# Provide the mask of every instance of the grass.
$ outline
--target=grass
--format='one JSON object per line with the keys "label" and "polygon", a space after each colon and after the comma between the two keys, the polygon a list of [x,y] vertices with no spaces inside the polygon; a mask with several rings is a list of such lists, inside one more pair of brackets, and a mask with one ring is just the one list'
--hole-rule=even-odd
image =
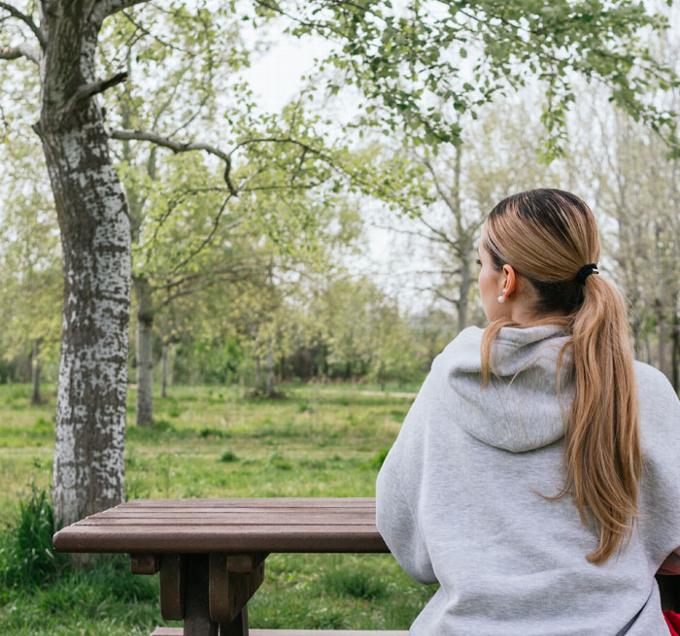
{"label": "grass", "polygon": [[[347,385],[284,385],[285,399],[270,400],[241,398],[237,387],[172,387],[168,399],[155,398],[155,426],[140,429],[134,425],[135,391],[130,390],[126,454],[127,498],[326,496],[375,496],[375,477],[412,401],[408,396],[381,394],[378,387],[358,387]],[[324,554],[271,554],[265,563],[265,581],[248,605],[251,627],[318,629],[407,629],[437,588],[412,582],[390,555]],[[36,556],[32,578],[3,585],[0,571],[0,634],[38,636],[75,634],[148,635],[161,620],[158,599],[158,577],[131,576],[125,557],[101,557],[89,571],[75,571]],[[30,536],[26,510],[33,514],[43,541],[45,512],[38,494],[49,486],[53,450],[55,397],[53,387],[44,387],[47,403],[38,407],[28,406],[29,386],[0,386],[0,473],[3,477],[0,499],[0,569],[11,575],[8,559],[17,536]],[[18,550],[11,563],[21,562],[27,552]],[[418,387],[388,387],[393,391],[412,391]]]}

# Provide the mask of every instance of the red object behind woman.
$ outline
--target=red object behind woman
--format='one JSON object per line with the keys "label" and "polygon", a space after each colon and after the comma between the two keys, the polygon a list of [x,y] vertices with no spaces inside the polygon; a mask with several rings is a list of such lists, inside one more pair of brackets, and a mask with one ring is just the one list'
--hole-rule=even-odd
{"label": "red object behind woman", "polygon": [[668,610],[664,610],[663,614],[670,631],[670,636],[680,636],[680,613],[675,612]]}

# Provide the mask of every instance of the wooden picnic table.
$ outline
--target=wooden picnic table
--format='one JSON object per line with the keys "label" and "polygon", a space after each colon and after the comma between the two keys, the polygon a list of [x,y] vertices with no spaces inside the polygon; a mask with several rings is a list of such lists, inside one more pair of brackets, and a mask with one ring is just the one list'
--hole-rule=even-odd
{"label": "wooden picnic table", "polygon": [[[184,634],[188,636],[243,636],[248,633],[247,603],[263,581],[265,558],[272,552],[321,553],[388,553],[389,549],[375,527],[375,498],[286,498],[259,498],[167,500],[139,500],[128,502],[90,516],[57,532],[54,537],[55,550],[63,552],[106,553],[119,552],[131,554],[131,570],[139,574],[153,574],[160,571],[161,613],[165,620],[184,620]],[[252,630],[252,636],[310,634],[302,631]],[[345,632],[335,634],[381,634],[385,636],[403,636],[408,632]],[[154,633],[159,635],[183,632],[160,628]]]}
{"label": "wooden picnic table", "polygon": [[[139,574],[154,574],[160,571],[161,614],[165,620],[184,620],[184,629],[158,628],[154,635],[221,636],[321,636],[334,634],[348,636],[405,636],[407,631],[321,631],[248,629],[247,603],[264,580],[264,561],[270,553],[389,553],[388,549],[375,525],[375,498],[294,498],[187,499],[183,500],[138,500],[125,503],[88,517],[57,532],[54,537],[55,550],[63,552],[105,553],[130,553],[132,572]],[[665,608],[680,610],[680,577],[657,575]]]}

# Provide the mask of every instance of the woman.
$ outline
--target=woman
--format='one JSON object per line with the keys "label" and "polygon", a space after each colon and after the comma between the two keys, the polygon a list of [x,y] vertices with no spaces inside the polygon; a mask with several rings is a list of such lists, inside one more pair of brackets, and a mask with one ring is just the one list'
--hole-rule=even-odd
{"label": "woman", "polygon": [[414,636],[543,636],[668,635],[654,573],[680,573],[676,549],[680,550],[680,401],[663,373],[632,358],[624,303],[615,287],[596,270],[600,247],[594,215],[582,199],[559,189],[539,189],[507,197],[494,208],[483,226],[479,248],[479,289],[488,327],[465,329],[437,356],[378,475],[376,485],[376,525],[395,558],[410,576],[421,583],[440,583],[440,587],[410,627]]}

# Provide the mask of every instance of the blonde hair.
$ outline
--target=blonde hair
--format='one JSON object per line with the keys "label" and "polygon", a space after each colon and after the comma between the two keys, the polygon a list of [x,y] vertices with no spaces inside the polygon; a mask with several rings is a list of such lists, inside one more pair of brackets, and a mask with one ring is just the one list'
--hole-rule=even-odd
{"label": "blonde hair", "polygon": [[[554,500],[571,493],[583,524],[588,525],[587,514],[591,515],[599,532],[599,546],[585,558],[596,565],[605,562],[621,545],[625,534],[638,514],[637,499],[642,466],[635,376],[624,300],[614,285],[599,275],[590,275],[578,281],[576,274],[584,265],[597,262],[600,250],[597,226],[592,212],[586,203],[571,193],[555,189],[537,189],[510,196],[496,205],[485,222],[484,246],[491,255],[494,267],[499,270],[508,263],[536,289],[538,299],[535,313],[540,317],[530,324],[559,324],[571,336],[559,353],[557,364],[558,384],[566,351],[571,352],[569,372],[574,381],[575,393],[565,430],[565,456],[566,484],[559,494],[545,499]],[[491,343],[501,327],[514,323],[497,319],[486,328],[482,343],[482,376],[484,385],[489,381]]]}

